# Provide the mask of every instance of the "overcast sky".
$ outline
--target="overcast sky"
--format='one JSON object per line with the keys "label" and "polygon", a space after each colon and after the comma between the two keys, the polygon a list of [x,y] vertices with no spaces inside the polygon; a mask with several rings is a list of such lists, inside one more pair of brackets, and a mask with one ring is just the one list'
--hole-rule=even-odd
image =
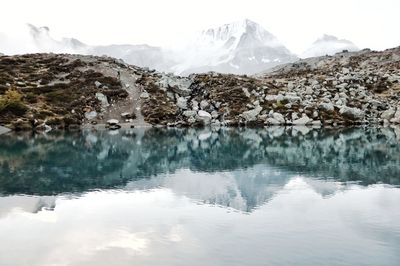
{"label": "overcast sky", "polygon": [[169,44],[191,32],[218,26],[227,23],[247,18],[259,23],[267,30],[276,36],[291,50],[296,53],[301,53],[317,38],[325,33],[330,34],[353,41],[360,48],[384,49],[400,45],[400,0],[273,0],[248,0],[242,1],[230,0],[84,0],[1,0],[0,32],[21,32],[25,23],[31,23],[37,26],[50,26],[51,33],[55,38],[66,37],[74,37],[88,44],[114,44],[129,43],[134,44],[145,43],[153,45],[162,45]]}

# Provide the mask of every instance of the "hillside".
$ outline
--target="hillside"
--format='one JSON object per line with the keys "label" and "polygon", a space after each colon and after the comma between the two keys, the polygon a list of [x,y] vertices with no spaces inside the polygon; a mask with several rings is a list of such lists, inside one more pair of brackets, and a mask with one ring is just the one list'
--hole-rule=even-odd
{"label": "hillside", "polygon": [[125,64],[124,62],[107,57],[55,54],[36,54],[17,56],[0,56],[0,124],[15,129],[41,129],[75,127],[82,125],[104,124],[108,119],[115,119],[133,126],[161,125],[176,126],[192,126],[211,125],[215,126],[264,125],[314,125],[395,124],[400,123],[400,47],[380,52],[366,50],[304,60],[278,67],[271,72],[255,76],[245,76],[213,73],[193,74],[188,77],[182,77],[157,72]]}

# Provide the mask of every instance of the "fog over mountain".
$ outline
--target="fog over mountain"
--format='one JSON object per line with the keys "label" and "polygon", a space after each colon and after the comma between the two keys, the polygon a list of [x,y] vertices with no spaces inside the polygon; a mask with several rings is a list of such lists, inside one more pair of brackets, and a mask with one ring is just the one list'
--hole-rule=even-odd
{"label": "fog over mountain", "polygon": [[[266,30],[260,25],[250,20],[247,19],[204,30],[186,38],[184,42],[171,48],[153,46],[146,44],[116,44],[99,46],[86,44],[74,38],[62,38],[58,40],[52,37],[48,27],[37,27],[28,23],[27,31],[17,38],[0,33],[0,52],[7,54],[34,53],[39,52],[72,53],[94,55],[105,55],[122,59],[130,64],[182,75],[212,71],[239,74],[254,74],[278,65],[298,60],[298,56],[293,53],[271,33]],[[312,44],[300,57],[311,57],[335,53],[344,50],[354,51],[359,49],[352,42],[329,35],[325,35]]]}
{"label": "fog over mountain", "polygon": [[313,57],[325,55],[332,55],[336,53],[340,52],[344,50],[351,51],[358,51],[359,49],[355,44],[348,40],[342,39],[338,39],[337,37],[325,34],[320,38],[313,43],[310,48],[309,48],[299,57],[304,58]]}

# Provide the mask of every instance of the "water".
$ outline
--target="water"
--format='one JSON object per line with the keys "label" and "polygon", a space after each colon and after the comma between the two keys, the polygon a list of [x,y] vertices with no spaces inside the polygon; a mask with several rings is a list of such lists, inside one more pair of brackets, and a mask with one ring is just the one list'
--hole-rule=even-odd
{"label": "water", "polygon": [[0,265],[240,265],[400,265],[400,130],[387,128],[375,129],[312,130],[302,127],[294,129],[274,128],[269,129],[177,130],[154,129],[144,130],[63,133],[4,135],[0,136]]}

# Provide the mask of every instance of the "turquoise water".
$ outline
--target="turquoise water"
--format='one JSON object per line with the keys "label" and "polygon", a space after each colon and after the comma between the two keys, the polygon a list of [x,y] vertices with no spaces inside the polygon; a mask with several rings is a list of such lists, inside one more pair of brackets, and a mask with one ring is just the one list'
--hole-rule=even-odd
{"label": "turquoise water", "polygon": [[117,131],[52,132],[45,134],[9,134],[0,136],[0,265],[400,265],[400,130],[392,128],[340,129],[277,128],[264,129],[180,129],[160,129]]}

